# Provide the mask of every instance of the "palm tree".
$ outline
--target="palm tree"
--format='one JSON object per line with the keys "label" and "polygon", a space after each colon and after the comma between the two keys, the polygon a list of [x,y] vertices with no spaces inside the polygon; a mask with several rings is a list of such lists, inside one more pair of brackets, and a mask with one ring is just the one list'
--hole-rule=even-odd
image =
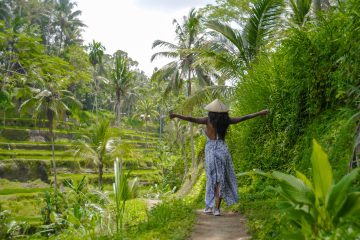
{"label": "palm tree", "polygon": [[159,57],[173,58],[174,60],[154,73],[153,79],[163,80],[164,79],[168,79],[169,83],[165,93],[179,90],[183,85],[184,79],[187,79],[187,94],[189,97],[192,93],[192,80],[195,79],[191,76],[196,76],[198,81],[203,85],[211,85],[212,82],[204,67],[200,65],[194,65],[196,57],[195,51],[190,51],[198,48],[203,44],[205,35],[203,34],[203,30],[201,24],[201,20],[202,16],[192,9],[187,17],[184,17],[182,25],[177,20],[173,19],[173,24],[175,25],[175,29],[177,44],[175,44],[161,40],[154,41],[152,48],[161,47],[167,48],[169,50],[158,52],[152,55],[151,60],[152,61]]}
{"label": "palm tree", "polygon": [[11,100],[11,96],[6,90],[0,89],[0,106],[3,110],[3,125],[5,129],[6,123],[6,111],[13,107],[13,104]]}
{"label": "palm tree", "polygon": [[[177,44],[175,44],[161,40],[154,41],[152,48],[160,47],[164,47],[168,49],[167,51],[158,52],[152,55],[151,61],[159,57],[164,57],[173,58],[174,60],[160,69],[155,73],[154,77],[160,79],[169,79],[169,84],[165,91],[167,93],[172,90],[176,92],[182,87],[185,80],[183,79],[187,79],[187,95],[189,98],[192,94],[192,81],[196,79],[200,82],[201,85],[211,85],[212,82],[207,71],[200,64],[194,65],[196,57],[195,51],[190,51],[198,48],[203,44],[205,36],[202,31],[201,20],[202,16],[195,11],[195,9],[191,9],[187,17],[184,17],[182,25],[176,19],[174,21]],[[191,131],[190,130],[192,158],[192,166],[195,166],[194,142],[193,137],[193,127],[192,123],[189,123]]]}
{"label": "palm tree", "polygon": [[321,11],[325,9],[330,7],[331,5],[330,6],[330,1],[328,0],[313,0],[314,12],[317,16],[319,16]]}
{"label": "palm tree", "polygon": [[99,188],[101,189],[103,184],[103,171],[104,163],[109,152],[109,148],[112,143],[119,139],[113,138],[114,134],[113,133],[114,129],[111,129],[109,121],[105,120],[100,120],[91,127],[87,133],[82,136],[80,140],[76,141],[75,156],[78,156],[84,159],[92,161],[92,162],[98,169],[99,178],[98,179]]}
{"label": "palm tree", "polygon": [[202,53],[203,61],[206,59],[208,64],[212,65],[218,70],[227,76],[227,78],[236,78],[245,73],[250,66],[252,62],[260,52],[264,50],[264,46],[270,41],[283,9],[283,0],[260,0],[255,2],[249,13],[249,18],[245,27],[241,30],[236,29],[226,24],[216,21],[208,21],[205,25],[216,33],[221,35],[207,43],[207,48],[203,49]]}
{"label": "palm tree", "polygon": [[159,114],[156,110],[156,105],[151,102],[152,101],[146,100],[140,100],[137,107],[138,116],[144,116],[145,126],[146,131],[147,129],[147,122],[155,116],[156,116]]}
{"label": "palm tree", "polygon": [[292,12],[291,17],[293,22],[299,26],[303,26],[307,19],[311,9],[312,0],[290,0],[290,6],[292,10]]}
{"label": "palm tree", "polygon": [[89,50],[90,48],[89,56],[89,60],[93,67],[93,75],[95,86],[95,109],[96,115],[97,117],[98,109],[98,83],[97,76],[100,71],[100,70],[95,67],[99,66],[99,69],[102,63],[105,48],[100,42],[96,42],[94,39],[93,42],[89,44]]}
{"label": "palm tree", "polygon": [[67,114],[70,112],[70,106],[81,106],[81,104],[78,100],[73,97],[72,93],[66,90],[59,90],[55,82],[45,82],[44,86],[40,89],[34,89],[34,96],[27,100],[22,103],[19,108],[20,111],[25,110],[32,110],[34,118],[45,116],[48,121],[48,129],[50,134],[52,149],[52,159],[54,178],[54,191],[55,197],[57,192],[57,180],[56,169],[54,139],[54,130],[56,127],[56,121],[63,118]]}
{"label": "palm tree", "polygon": [[112,70],[110,79],[110,83],[115,91],[115,106],[114,106],[116,122],[117,126],[120,122],[121,114],[121,101],[122,97],[124,97],[132,86],[133,84],[132,80],[133,80],[134,73],[130,70],[130,67],[129,60],[126,55],[122,54],[115,54],[114,63],[114,67]]}
{"label": "palm tree", "polygon": [[81,32],[81,28],[87,26],[78,18],[81,14],[80,10],[73,11],[73,8],[76,7],[76,3],[69,0],[57,0],[55,5],[54,20],[54,26],[58,28],[58,34],[57,39],[59,46],[59,54],[64,47],[73,43],[80,42]]}
{"label": "palm tree", "polygon": [[[238,29],[232,27],[219,21],[213,20],[204,23],[210,29],[214,31],[210,34],[214,37],[205,43],[201,49],[195,51],[199,52],[200,56],[197,61],[207,65],[211,66],[221,73],[222,77],[226,79],[237,79],[248,71],[252,63],[272,38],[274,34],[274,30],[277,24],[283,9],[283,0],[258,0],[250,9],[248,21],[243,28],[239,27]],[[226,97],[231,97],[234,91],[234,87],[230,87],[223,84],[219,85],[208,86],[197,92],[191,97],[185,100],[177,109],[183,112],[190,112],[196,106],[203,104],[211,99]]]}

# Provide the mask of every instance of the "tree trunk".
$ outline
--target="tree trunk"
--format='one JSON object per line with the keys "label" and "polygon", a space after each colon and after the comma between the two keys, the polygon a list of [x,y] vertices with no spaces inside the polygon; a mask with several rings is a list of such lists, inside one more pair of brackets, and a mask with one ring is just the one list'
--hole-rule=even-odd
{"label": "tree trunk", "polygon": [[5,107],[3,114],[4,114],[3,117],[3,125],[5,129],[6,123],[6,109]]}
{"label": "tree trunk", "polygon": [[159,138],[161,138],[162,130],[162,116],[161,107],[159,110]]}
{"label": "tree trunk", "polygon": [[146,148],[149,148],[148,141],[149,138],[147,137],[149,137],[147,127],[148,129],[147,124],[147,116],[145,116],[145,130],[146,134],[145,138],[146,144]]}
{"label": "tree trunk", "polygon": [[57,199],[57,173],[55,157],[54,138],[54,134],[53,130],[54,124],[54,113],[52,110],[48,109],[47,112],[48,123],[48,127],[51,139],[52,155],[53,172],[54,176],[54,189],[55,207],[57,213],[59,211]]}
{"label": "tree trunk", "polygon": [[[190,131],[191,147],[191,153],[192,165],[190,166],[195,167],[195,159],[194,144],[193,127],[193,123],[190,122],[189,124],[190,126]],[[188,74],[188,97],[192,96],[191,95],[191,72],[189,69]],[[190,115],[191,117],[191,114]]]}
{"label": "tree trunk", "polygon": [[187,160],[185,145],[185,137],[184,137],[181,142],[182,144],[182,151],[184,159],[184,175],[183,182],[185,178],[188,171]]}
{"label": "tree trunk", "polygon": [[118,88],[116,91],[115,108],[115,117],[116,125],[119,125],[120,124],[121,116],[121,96],[120,91]]}
{"label": "tree trunk", "polygon": [[313,5],[315,16],[318,17],[320,16],[320,13],[322,9],[321,6],[321,0],[313,0]]}
{"label": "tree trunk", "polygon": [[96,77],[96,68],[94,65],[94,72],[93,76],[95,84],[95,108],[96,118],[98,118],[98,89]]}
{"label": "tree trunk", "polygon": [[55,157],[54,150],[55,152],[54,145],[54,134],[52,130],[50,130],[52,146],[52,161],[53,165],[54,181],[54,193],[56,198],[57,190],[57,173]]}
{"label": "tree trunk", "polygon": [[360,167],[360,161],[359,157],[360,149],[360,122],[359,122],[356,129],[355,137],[355,141],[353,149],[353,153],[351,159],[349,163],[348,172],[349,172],[354,169],[358,167]]}
{"label": "tree trunk", "polygon": [[58,54],[60,57],[62,45],[62,40],[63,36],[62,27],[60,30],[60,37],[59,48],[59,52]]}
{"label": "tree trunk", "polygon": [[102,189],[103,181],[103,166],[102,159],[100,159],[99,170],[99,189]]}

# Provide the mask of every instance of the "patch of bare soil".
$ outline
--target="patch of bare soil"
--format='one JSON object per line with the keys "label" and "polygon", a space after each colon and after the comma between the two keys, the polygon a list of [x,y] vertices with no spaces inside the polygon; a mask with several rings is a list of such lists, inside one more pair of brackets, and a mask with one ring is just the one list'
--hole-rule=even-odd
{"label": "patch of bare soil", "polygon": [[238,213],[230,212],[223,212],[221,216],[206,215],[201,210],[197,210],[197,222],[194,227],[190,240],[246,240],[252,238],[246,233],[245,222],[246,220],[244,216]]}

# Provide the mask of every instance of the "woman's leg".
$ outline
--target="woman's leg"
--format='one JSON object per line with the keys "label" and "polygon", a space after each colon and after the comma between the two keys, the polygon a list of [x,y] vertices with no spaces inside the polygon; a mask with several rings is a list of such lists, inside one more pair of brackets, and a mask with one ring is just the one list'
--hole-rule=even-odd
{"label": "woman's leg", "polygon": [[221,202],[220,193],[220,184],[218,183],[216,184],[215,195],[215,205],[216,209],[220,209]]}

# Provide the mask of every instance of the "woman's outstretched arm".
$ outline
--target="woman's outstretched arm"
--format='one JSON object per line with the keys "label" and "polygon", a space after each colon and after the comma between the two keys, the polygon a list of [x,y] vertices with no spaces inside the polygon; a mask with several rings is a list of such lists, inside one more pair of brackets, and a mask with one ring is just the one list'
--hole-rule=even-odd
{"label": "woman's outstretched arm", "polygon": [[266,115],[270,112],[268,111],[270,110],[267,109],[254,113],[240,117],[236,118],[230,118],[230,124],[235,124],[252,118],[263,115]]}
{"label": "woman's outstretched arm", "polygon": [[200,118],[196,118],[189,116],[183,116],[178,114],[172,113],[170,113],[170,119],[172,119],[176,117],[183,120],[199,124],[207,124],[207,117]]}

